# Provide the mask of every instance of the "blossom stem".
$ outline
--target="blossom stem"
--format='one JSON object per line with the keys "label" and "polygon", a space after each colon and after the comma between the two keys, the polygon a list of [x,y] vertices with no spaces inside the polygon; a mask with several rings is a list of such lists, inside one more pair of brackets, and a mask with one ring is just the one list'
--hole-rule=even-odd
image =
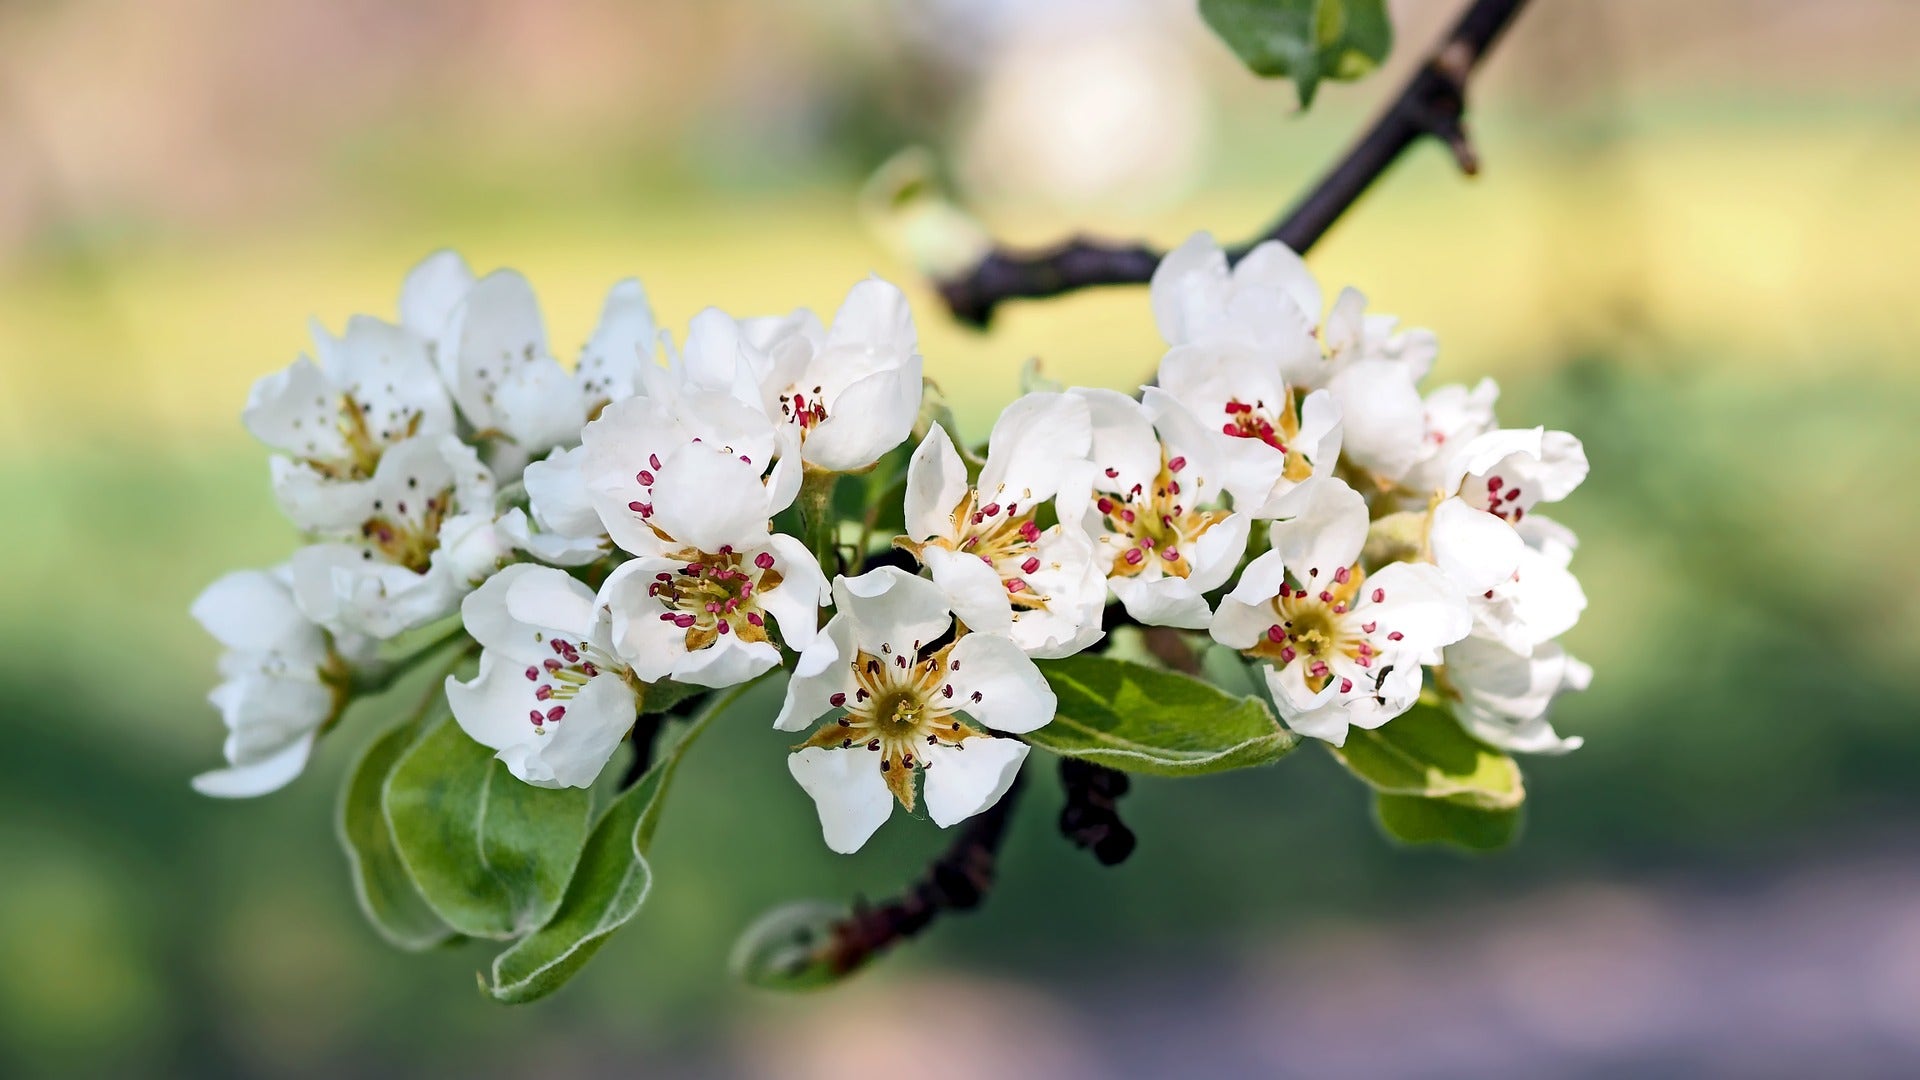
{"label": "blossom stem", "polygon": [[832,495],[841,474],[808,466],[805,470],[798,500],[807,545],[819,562],[823,572],[830,578],[840,572],[832,510]]}
{"label": "blossom stem", "polygon": [[[1277,240],[1304,254],[1388,169],[1409,146],[1430,135],[1447,145],[1464,174],[1476,174],[1479,161],[1463,126],[1466,82],[1499,35],[1518,13],[1527,0],[1474,0],[1371,126],[1305,196],[1267,231],[1229,254],[1235,261],[1263,240]],[[1158,265],[1163,253],[1145,243],[1115,243],[1077,236],[1048,249],[1029,252],[992,247],[971,269],[935,282],[956,320],[978,327],[987,327],[997,305],[1008,299],[1050,297],[1093,286],[1146,283]]]}
{"label": "blossom stem", "polygon": [[1018,777],[998,802],[967,821],[951,844],[903,894],[875,905],[857,901],[851,914],[834,925],[822,951],[822,960],[835,976],[845,976],[900,942],[920,934],[943,913],[973,910],[984,901],[994,882],[998,855],[1023,789],[1023,778]]}

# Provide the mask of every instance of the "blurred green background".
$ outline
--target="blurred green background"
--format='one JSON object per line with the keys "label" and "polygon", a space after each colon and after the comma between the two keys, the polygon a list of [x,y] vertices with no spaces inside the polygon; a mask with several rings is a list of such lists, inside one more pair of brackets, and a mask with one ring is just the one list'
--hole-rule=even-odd
{"label": "blurred green background", "polygon": [[470,981],[488,953],[395,954],[359,921],[330,821],[338,775],[380,710],[356,712],[291,790],[240,806],[195,798],[186,777],[216,762],[221,727],[205,701],[215,650],[185,614],[194,593],[224,569],[277,562],[296,540],[267,494],[265,458],[237,423],[249,382],[306,349],[306,320],[391,313],[404,269],[437,246],[531,275],[562,351],[584,338],[609,283],[638,273],[668,326],[713,303],[743,314],[831,306],[869,270],[914,289],[925,357],[978,437],[1029,355],[1066,381],[1135,384],[1159,354],[1143,289],[1010,306],[986,336],[953,327],[926,289],[860,227],[854,191],[899,146],[929,145],[997,235],[1035,242],[1078,228],[1173,243],[1195,228],[1249,236],[1326,164],[1450,15],[1452,5],[1395,4],[1402,40],[1386,76],[1326,89],[1312,114],[1296,114],[1289,89],[1248,77],[1180,0],[371,3],[45,0],[0,5],[0,699],[0,1075],[956,1075],[1907,1075],[1920,1067],[1920,561],[1914,560],[1920,222],[1912,179],[1920,169],[1920,9],[1888,2],[1537,0],[1493,58],[1472,110],[1485,175],[1464,183],[1437,147],[1418,148],[1313,253],[1316,271],[1442,337],[1438,380],[1502,379],[1506,422],[1569,428],[1586,441],[1594,476],[1556,515],[1579,530],[1589,612],[1569,642],[1598,675],[1557,717],[1589,744],[1570,758],[1530,761],[1527,833],[1515,850],[1482,860],[1395,850],[1372,829],[1366,794],[1318,752],[1207,782],[1141,782],[1122,807],[1142,842],[1130,863],[1105,871],[1053,833],[1057,787],[1039,770],[994,897],[838,992],[790,1001],[732,987],[722,969],[732,936],[775,901],[895,890],[942,841],[927,823],[897,821],[857,858],[832,857],[762,718],[742,712],[692,754],[662,827],[650,906],[565,993],[518,1011],[486,1004]]}

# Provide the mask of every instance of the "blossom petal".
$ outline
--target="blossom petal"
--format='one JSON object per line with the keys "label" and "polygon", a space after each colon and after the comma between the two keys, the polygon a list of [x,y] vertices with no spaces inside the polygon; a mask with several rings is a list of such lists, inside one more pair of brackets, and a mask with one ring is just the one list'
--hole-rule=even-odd
{"label": "blossom petal", "polygon": [[939,743],[929,745],[923,752],[928,763],[924,771],[924,800],[929,816],[940,827],[945,828],[981,812],[997,803],[1012,786],[1031,748],[1019,740],[1002,738],[970,738],[958,746]]}
{"label": "blossom petal", "polygon": [[673,539],[711,554],[728,545],[742,550],[756,546],[768,535],[769,512],[766,492],[756,468],[732,456],[695,444],[676,450],[666,461],[653,487],[653,523]]}
{"label": "blossom petal", "polygon": [[475,427],[485,429],[495,426],[490,398],[501,380],[521,366],[549,358],[544,321],[530,283],[516,271],[500,269],[476,281],[449,318],[439,341],[438,358],[442,373],[460,409]]}
{"label": "blossom petal", "polygon": [[1091,418],[1085,399],[1063,393],[1043,392],[1024,395],[1005,408],[991,431],[987,456],[978,485],[982,500],[1026,506],[1052,498],[1060,487],[1064,465],[1085,459],[1091,447]]}
{"label": "blossom petal", "polygon": [[943,636],[952,622],[944,593],[935,583],[898,568],[883,566],[853,578],[837,577],[831,586],[835,612],[853,620],[861,647],[877,653],[879,644],[885,642],[895,651],[910,655],[923,645]]}
{"label": "blossom petal", "polygon": [[192,779],[192,787],[202,795],[219,798],[250,798],[270,793],[287,785],[302,772],[310,756],[315,737],[311,734],[289,744],[277,754],[261,760],[202,773]]}
{"label": "blossom petal", "polygon": [[1510,525],[1491,514],[1475,508],[1458,496],[1443,501],[1434,509],[1429,541],[1435,561],[1467,594],[1479,593],[1511,578],[1519,563],[1526,545]]}
{"label": "blossom petal", "polygon": [[452,250],[441,250],[427,256],[411,269],[404,280],[399,301],[401,325],[430,342],[438,337],[474,282],[474,276],[463,258]]}
{"label": "blossom petal", "polygon": [[890,816],[895,800],[877,766],[877,757],[864,749],[839,749],[808,747],[792,753],[787,760],[791,774],[814,801],[827,847],[841,854],[856,852]]}
{"label": "blossom petal", "polygon": [[857,648],[854,640],[855,624],[849,616],[836,615],[810,644],[800,651],[779,712],[772,726],[778,731],[802,731],[833,707],[830,700],[835,694],[851,695],[857,688],[850,665]]}
{"label": "blossom petal", "polygon": [[830,402],[828,416],[810,430],[801,450],[806,461],[821,468],[841,472],[856,470],[870,465],[909,437],[918,417],[923,385],[920,357],[915,355],[898,367],[884,368],[850,383]]}
{"label": "blossom petal", "polygon": [[1030,732],[1052,721],[1058,699],[1033,661],[1008,639],[993,634],[966,634],[954,646],[949,655],[948,681],[953,685],[961,709],[988,727],[1014,734]]}
{"label": "blossom petal", "polygon": [[1292,515],[1288,520],[1274,522],[1270,530],[1272,549],[1278,552],[1297,580],[1304,582],[1313,577],[1313,570],[1329,578],[1341,568],[1351,566],[1359,557],[1368,535],[1369,517],[1365,498],[1344,481],[1333,477],[1319,477],[1303,482],[1285,502]]}
{"label": "blossom petal", "polygon": [[935,423],[909,460],[905,488],[904,521],[908,536],[917,540],[938,536],[953,537],[956,533],[953,518],[954,511],[969,489],[967,471],[949,435],[941,425]]}

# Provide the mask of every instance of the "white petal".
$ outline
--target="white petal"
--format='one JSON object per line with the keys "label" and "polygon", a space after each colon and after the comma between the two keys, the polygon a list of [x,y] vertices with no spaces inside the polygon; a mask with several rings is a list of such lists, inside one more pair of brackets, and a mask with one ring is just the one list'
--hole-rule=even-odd
{"label": "white petal", "polygon": [[670,677],[679,682],[712,688],[723,688],[744,683],[780,665],[781,657],[779,650],[769,642],[744,642],[730,633],[720,635],[715,642],[704,648],[682,653],[675,661]]}
{"label": "white petal", "polygon": [[1256,644],[1274,622],[1274,610],[1269,604],[1279,593],[1284,583],[1286,565],[1280,552],[1271,550],[1255,558],[1242,573],[1239,580],[1218,606],[1209,629],[1214,640],[1233,649],[1244,650]]}
{"label": "white petal", "polygon": [[437,339],[475,279],[463,257],[450,250],[442,250],[429,255],[409,271],[403,284],[399,304],[400,321],[407,329],[429,341]]}
{"label": "white petal", "polygon": [[340,389],[314,362],[303,356],[283,370],[260,377],[253,385],[241,417],[245,428],[264,444],[302,458],[326,461],[344,460],[349,453],[338,427],[341,406]]}
{"label": "white petal", "polygon": [[299,608],[288,585],[272,572],[256,570],[230,572],[209,585],[193,602],[190,613],[220,643],[230,649],[278,653],[317,664],[326,654],[326,642],[323,633]]}
{"label": "white petal", "polygon": [[1349,727],[1349,712],[1336,701],[1337,684],[1330,681],[1318,694],[1307,687],[1302,669],[1304,665],[1296,663],[1281,669],[1265,666],[1264,673],[1270,695],[1282,720],[1296,733],[1323,740],[1335,746],[1343,746]]}
{"label": "white petal", "polygon": [[913,351],[918,341],[909,303],[899,288],[877,277],[870,277],[853,286],[837,311],[823,342],[824,349],[852,347],[902,354]]}
{"label": "white petal", "polygon": [[971,738],[959,747],[941,743],[928,746],[923,752],[928,763],[924,771],[924,800],[929,816],[940,827],[945,828],[981,812],[997,803],[1011,787],[1030,749],[1027,745],[1015,739],[993,738]]}
{"label": "white petal", "polygon": [[1491,514],[1473,507],[1457,497],[1444,500],[1434,509],[1429,541],[1435,561],[1467,594],[1481,593],[1512,577],[1519,564],[1525,545],[1510,525]]}
{"label": "white petal", "polygon": [[1006,635],[1012,628],[1013,610],[1005,585],[993,567],[974,555],[955,552],[940,546],[930,545],[923,549],[920,557],[937,585],[942,589],[954,613],[971,629]]}
{"label": "white petal", "polygon": [[904,521],[908,536],[918,540],[936,536],[955,536],[953,512],[969,488],[966,468],[948,434],[942,426],[935,423],[909,460],[905,490]]}
{"label": "white petal", "polygon": [[856,628],[855,640],[866,650],[877,653],[882,642],[888,644],[894,651],[909,654],[942,636],[951,624],[951,617],[943,591],[935,583],[894,567],[881,567],[852,578],[836,577],[831,588],[836,614],[848,616]]}
{"label": "white petal", "polygon": [[1108,585],[1132,618],[1146,625],[1170,626],[1191,629],[1205,629],[1213,617],[1204,596],[1185,579],[1174,577],[1144,579],[1140,577],[1111,578]]}
{"label": "white petal", "polygon": [[793,753],[787,758],[790,772],[815,803],[828,848],[843,854],[855,853],[890,816],[895,800],[878,769],[878,757],[863,749],[835,749],[807,747]]}
{"label": "white petal", "polygon": [[1510,752],[1558,754],[1579,748],[1582,738],[1560,738],[1545,717],[1555,696],[1564,689],[1584,688],[1585,668],[1553,643],[1541,646],[1528,656],[1481,637],[1472,636],[1445,650],[1448,680],[1462,695],[1453,708],[1464,729],[1483,741]]}
{"label": "white petal", "polygon": [[494,425],[529,454],[538,454],[557,446],[571,446],[578,442],[581,428],[586,424],[587,400],[576,380],[550,358],[542,358],[533,362],[519,365],[496,385],[492,402]]}
{"label": "white petal", "polygon": [[1193,570],[1185,582],[1198,592],[1210,591],[1225,583],[1237,566],[1246,549],[1251,523],[1249,515],[1234,513],[1207,529],[1187,553]]}
{"label": "white petal", "polygon": [[733,457],[698,445],[684,446],[666,459],[653,487],[653,524],[676,540],[705,552],[717,552],[726,544],[742,551],[763,542],[768,534],[769,512],[766,492],[756,468]]}
{"label": "white petal", "polygon": [[923,386],[920,359],[916,354],[903,366],[879,370],[849,384],[828,403],[828,416],[810,431],[802,447],[805,461],[831,471],[853,471],[870,465],[909,437],[918,418]]}
{"label": "white petal", "polygon": [[274,756],[244,765],[233,766],[200,774],[193,778],[192,785],[199,794],[220,798],[248,798],[266,794],[284,787],[302,772],[310,756],[314,738],[310,735],[291,744]]}
{"label": "white petal", "polygon": [[1415,655],[1455,642],[1468,635],[1472,627],[1471,611],[1452,583],[1435,565],[1420,563],[1392,563],[1365,579],[1361,601],[1348,618],[1354,622],[1378,621],[1380,633],[1398,632],[1404,635],[1396,644]]}
{"label": "white petal", "polygon": [[1323,304],[1323,293],[1317,280],[1299,255],[1278,241],[1266,241],[1256,246],[1234,267],[1233,276],[1236,289],[1280,293],[1288,298],[1304,322],[1309,326],[1319,322]]}
{"label": "white petal", "polygon": [[756,595],[763,610],[774,618],[787,648],[798,650],[806,648],[819,631],[819,609],[830,602],[831,594],[829,585],[812,553],[798,540],[785,534],[774,534],[764,547],[775,557],[775,569],[782,575],[782,583],[775,588]]}
{"label": "white petal", "polygon": [[1159,331],[1169,345],[1178,345],[1191,340],[1208,327],[1208,309],[1217,309],[1223,304],[1229,276],[1226,257],[1210,233],[1202,231],[1196,233],[1161,259],[1151,278],[1150,302]]}
{"label": "white petal", "polygon": [[833,707],[830,700],[834,694],[852,695],[857,689],[850,664],[857,650],[854,640],[855,626],[849,617],[837,614],[809,645],[800,652],[788,684],[782,707],[773,724],[777,731],[802,731]]}
{"label": "white petal", "polygon": [[990,434],[987,458],[980,477],[979,488],[983,501],[1028,506],[1053,497],[1060,485],[1064,465],[1085,459],[1091,447],[1091,418],[1085,399],[1061,393],[1030,393],[1016,400],[1004,409]]}
{"label": "white petal", "polygon": [[608,614],[611,641],[617,655],[628,664],[636,677],[645,682],[654,682],[667,677],[686,646],[686,631],[661,617],[670,609],[650,592],[658,573],[675,571],[680,564],[666,558],[644,557],[626,562],[614,570],[602,585],[596,601]]}
{"label": "white petal", "polygon": [[580,355],[575,374],[590,400],[619,401],[636,393],[642,366],[654,366],[653,353],[659,333],[644,287],[638,279],[628,278],[615,284],[607,295],[596,330]]}
{"label": "white petal", "polygon": [[1364,360],[1346,366],[1334,375],[1327,387],[1340,404],[1343,427],[1342,446],[1349,457],[1361,467],[1394,480],[1405,474],[1421,456],[1425,426],[1425,405],[1404,366],[1387,360]]}
{"label": "white petal", "polygon": [[1368,510],[1364,497],[1341,479],[1318,476],[1302,483],[1284,503],[1294,514],[1289,520],[1275,522],[1270,529],[1271,545],[1299,581],[1306,582],[1313,577],[1312,570],[1328,578],[1341,568],[1351,566],[1359,557],[1369,530]]}
{"label": "white petal", "polygon": [[1128,491],[1134,484],[1151,484],[1161,465],[1161,448],[1151,420],[1137,400],[1116,391],[1092,388],[1075,388],[1071,393],[1083,399],[1088,404],[1092,427],[1090,461],[1100,469],[1113,469],[1115,476],[1102,478],[1097,485],[1104,490]]}
{"label": "white petal", "polygon": [[468,291],[447,322],[438,347],[438,361],[460,409],[477,429],[493,428],[494,417],[490,399],[498,383],[517,368],[549,357],[544,323],[534,293],[525,278],[513,270],[499,270],[480,279]]}
{"label": "white petal", "polygon": [[1035,730],[1052,721],[1057,705],[1056,696],[1033,661],[1008,639],[992,634],[965,634],[950,651],[948,679],[962,710],[982,723],[999,731],[1019,734]]}

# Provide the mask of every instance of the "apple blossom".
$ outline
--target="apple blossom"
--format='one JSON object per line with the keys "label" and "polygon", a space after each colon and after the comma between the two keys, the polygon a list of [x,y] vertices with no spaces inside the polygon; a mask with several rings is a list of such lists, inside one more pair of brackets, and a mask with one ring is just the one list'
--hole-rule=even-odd
{"label": "apple blossom", "polygon": [[827,599],[827,583],[811,553],[794,537],[769,531],[773,500],[756,467],[742,456],[721,452],[702,443],[688,443],[664,455],[651,454],[634,470],[646,493],[613,512],[602,506],[601,516],[615,542],[636,557],[618,567],[601,586],[600,603],[610,611],[614,649],[643,682],[669,677],[695,686],[724,687],[746,681],[780,664],[782,655],[772,636],[776,627],[788,649],[803,649],[817,634],[817,610]]}
{"label": "apple blossom", "polygon": [[822,330],[818,318],[803,310],[778,319],[749,320],[742,327],[743,354],[751,368],[759,403],[774,422],[785,425],[807,467],[832,472],[863,470],[910,436],[918,416],[923,387],[922,368],[912,316],[901,290],[877,277],[853,285],[829,326]]}
{"label": "apple blossom", "polygon": [[495,570],[505,555],[493,525],[494,478],[470,447],[451,436],[406,440],[387,451],[371,479],[350,486],[351,504],[343,500],[317,529],[324,541],[296,551],[290,563],[293,592],[303,612],[325,627],[386,638],[452,613],[460,598]]}
{"label": "apple blossom", "polygon": [[477,676],[465,683],[449,675],[445,689],[455,720],[473,740],[492,749],[515,777],[541,787],[587,787],[597,777],[634,723],[641,689],[628,667],[613,654],[608,615],[596,607],[594,592],[559,569],[522,564],[503,569],[466,597],[461,606],[463,624],[482,648]]}
{"label": "apple blossom", "polygon": [[915,804],[914,775],[925,774],[924,796],[930,817],[944,828],[992,806],[1010,787],[1030,748],[1018,740],[994,735],[1030,732],[1052,721],[1057,699],[1033,662],[1004,636],[968,632],[946,641],[953,620],[940,587],[897,568],[883,567],[854,578],[837,578],[832,586],[835,614],[822,633],[801,654],[774,727],[783,731],[802,731],[818,718],[833,715],[788,758],[790,771],[815,803],[827,845],[842,854],[857,851],[889,816],[896,801],[911,812]]}
{"label": "apple blossom", "polygon": [[284,787],[304,769],[317,734],[337,718],[347,702],[350,678],[347,656],[362,653],[363,644],[347,638],[338,650],[332,637],[300,611],[290,591],[285,567],[270,570],[245,570],[227,574],[208,586],[192,604],[191,613],[225,649],[218,664],[223,680],[208,697],[220,711],[228,731],[223,752],[229,767],[197,775],[192,784],[201,794],[230,798],[258,796]]}
{"label": "apple blossom", "polygon": [[453,408],[428,356],[426,343],[407,329],[367,316],[354,316],[338,339],[315,325],[316,362],[303,356],[289,367],[255,382],[242,415],[243,424],[260,440],[280,452],[271,459],[272,485],[281,507],[297,525],[312,529],[338,513],[341,504],[355,501],[349,484],[371,478],[387,450],[413,437],[436,437],[453,431]]}
{"label": "apple blossom", "polygon": [[939,585],[956,615],[972,630],[1005,634],[1030,655],[1050,658],[1071,655],[1098,641],[1106,591],[1104,576],[1095,564],[1093,544],[1082,530],[1054,524],[1042,529],[1034,517],[1062,486],[1084,472],[1092,436],[1089,410],[1083,398],[1057,393],[1026,394],[1007,408],[991,432],[987,457],[977,482],[969,484],[966,467],[944,428],[934,424],[908,464],[905,516],[907,534],[895,542],[914,553]]}
{"label": "apple blossom", "polygon": [[1535,428],[1494,430],[1478,436],[1456,450],[1444,471],[1439,500],[1432,510],[1430,542],[1433,559],[1467,594],[1481,593],[1512,577],[1526,545],[1514,528],[1537,503],[1558,501],[1572,492],[1587,475],[1588,463],[1579,440],[1565,432]]}
{"label": "apple blossom", "polygon": [[1567,753],[1583,745],[1581,737],[1560,737],[1546,717],[1555,698],[1564,691],[1585,689],[1591,680],[1591,669],[1565,652],[1557,643],[1547,642],[1519,652],[1499,641],[1476,633],[1444,649],[1442,691],[1452,698],[1453,713],[1467,731],[1483,742],[1511,752],[1553,754]]}
{"label": "apple blossom", "polygon": [[1079,528],[1094,539],[1095,564],[1130,616],[1143,623],[1203,629],[1212,613],[1204,594],[1227,582],[1245,549],[1250,525],[1249,515],[1221,508],[1221,466],[1215,442],[1175,400],[1154,388],[1147,388],[1144,403],[1110,390],[1078,388],[1071,392],[1088,404],[1092,435],[1085,484],[1058,497],[1059,519],[1070,528]]}
{"label": "apple blossom", "polygon": [[1471,613],[1443,574],[1428,564],[1392,563],[1368,575],[1357,563],[1368,529],[1364,497],[1340,480],[1323,478],[1302,489],[1297,516],[1270,526],[1271,549],[1254,559],[1222,602],[1210,629],[1213,639],[1261,661],[1266,682],[1282,719],[1295,731],[1343,746],[1349,727],[1376,728],[1412,707],[1422,687],[1422,661],[1435,650],[1462,639],[1472,627]]}
{"label": "apple blossom", "polygon": [[641,283],[628,278],[609,290],[598,326],[573,371],[566,371],[551,354],[543,318],[531,285],[515,270],[498,270],[475,281],[448,317],[436,350],[440,369],[462,414],[481,436],[500,436],[512,444],[502,461],[520,462],[552,448],[576,444],[582,426],[607,403],[628,398],[637,390],[643,366],[651,366],[656,327]]}
{"label": "apple blossom", "polygon": [[1206,433],[1222,466],[1221,485],[1232,495],[1235,508],[1260,518],[1284,514],[1285,498],[1299,483],[1311,477],[1331,474],[1340,453],[1343,431],[1343,414],[1332,393],[1316,390],[1297,406],[1294,391],[1279,371],[1254,352],[1235,345],[1183,345],[1168,351],[1158,370],[1158,387],[1196,419],[1213,428]]}

